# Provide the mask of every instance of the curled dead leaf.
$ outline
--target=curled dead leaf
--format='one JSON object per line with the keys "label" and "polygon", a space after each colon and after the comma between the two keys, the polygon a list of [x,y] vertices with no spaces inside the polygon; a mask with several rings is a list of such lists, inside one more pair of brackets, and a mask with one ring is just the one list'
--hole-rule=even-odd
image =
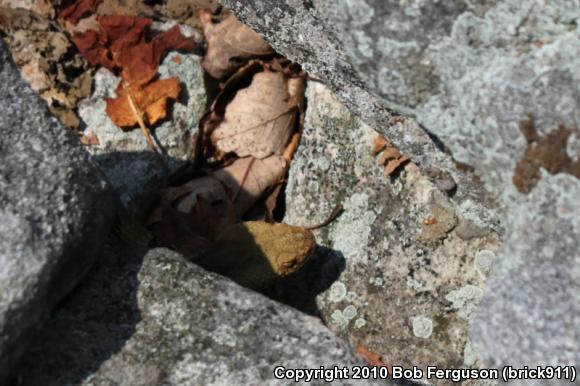
{"label": "curled dead leaf", "polygon": [[192,51],[195,47],[195,42],[182,35],[177,25],[167,31],[156,35],[150,42],[146,38],[146,32],[152,23],[151,19],[119,15],[107,15],[98,17],[100,30],[89,30],[85,32],[75,34],[72,39],[85,58],[94,66],[100,65],[112,71],[122,71],[123,78],[129,82],[144,82],[144,79],[149,79],[157,72],[157,68],[163,58],[169,51],[176,50]]}
{"label": "curled dead leaf", "polygon": [[80,139],[81,144],[85,146],[95,146],[100,144],[100,142],[98,138],[94,132],[92,131],[88,131],[87,133],[83,135]]}
{"label": "curled dead leaf", "polygon": [[230,15],[220,22],[215,24],[212,20],[212,13],[201,9],[198,13],[203,32],[207,43],[207,50],[202,61],[202,65],[207,72],[213,77],[220,80],[242,65],[244,59],[254,58],[272,54],[273,50],[260,36],[249,27],[239,21],[232,15]]}
{"label": "curled dead leaf", "polygon": [[225,108],[223,120],[213,132],[210,138],[220,153],[235,153],[240,157],[252,156],[256,158],[264,158],[273,154],[282,155],[296,122],[301,107],[292,103],[284,73],[266,70],[253,75],[250,85],[238,91],[232,100]]}
{"label": "curled dead leaf", "polygon": [[387,367],[390,374],[391,371],[390,366],[389,366],[383,362],[381,356],[375,352],[368,349],[363,345],[359,344],[356,348],[356,352],[368,363],[373,366]]}
{"label": "curled dead leaf", "polygon": [[103,0],[97,11],[98,15],[122,15],[133,16],[150,17],[154,16],[154,10],[149,1],[145,0],[125,0],[121,1],[117,0]]}
{"label": "curled dead leaf", "polygon": [[242,158],[235,161],[230,165],[214,172],[214,176],[225,186],[239,216],[241,216],[245,213],[269,190],[281,181],[286,171],[286,162],[283,157],[277,156],[271,156],[264,159]]}
{"label": "curled dead leaf", "polygon": [[79,0],[70,4],[66,7],[60,12],[60,16],[67,21],[75,25],[83,18],[87,17],[96,12],[97,8],[104,0]]}
{"label": "curled dead leaf", "polygon": [[93,66],[102,66],[114,72],[119,66],[114,59],[114,52],[120,48],[126,41],[132,41],[134,45],[139,41],[139,37],[143,35],[145,30],[152,22],[147,19],[135,18],[123,16],[104,16],[98,18],[100,30],[90,30],[76,34],[71,38],[81,53],[89,62]]}
{"label": "curled dead leaf", "polygon": [[373,156],[377,156],[378,154],[382,152],[379,162],[384,168],[385,176],[389,176],[406,163],[410,160],[409,157],[402,155],[398,149],[382,136],[380,135],[375,138],[375,139],[372,151]]}

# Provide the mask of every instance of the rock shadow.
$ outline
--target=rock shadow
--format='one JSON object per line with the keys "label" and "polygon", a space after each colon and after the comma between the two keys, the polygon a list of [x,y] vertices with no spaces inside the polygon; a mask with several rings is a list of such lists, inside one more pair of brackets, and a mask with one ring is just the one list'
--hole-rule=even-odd
{"label": "rock shadow", "polygon": [[[147,248],[115,244],[112,240],[90,271],[54,311],[51,318],[40,328],[29,349],[7,385],[12,386],[55,386],[79,384],[90,380],[92,375],[116,354],[120,353],[137,330],[142,317],[138,299],[140,281],[138,277]],[[321,313],[316,304],[316,296],[327,289],[340,275],[345,268],[345,260],[341,253],[318,245],[311,258],[299,271],[279,281],[266,295],[310,315],[321,317]],[[119,197],[128,193],[123,178],[123,172],[127,183],[145,166],[162,169],[160,165],[156,163],[152,154],[145,152],[114,152],[94,158],[108,178],[115,177],[118,182],[112,184]],[[151,181],[141,185],[140,195],[130,197],[143,205],[151,203],[151,193],[176,181],[185,182],[189,176],[168,176],[161,171],[152,174]],[[249,250],[258,255],[263,251],[257,243],[245,239],[244,250],[237,248],[228,248],[227,252],[232,254],[228,261],[235,261]],[[264,263],[254,266],[259,272],[248,269],[241,278],[252,277],[257,273],[264,276],[272,275],[273,271],[264,272]],[[230,272],[219,262],[215,268],[211,260],[206,268],[231,277]],[[183,165],[183,160],[169,159],[175,165]],[[250,233],[238,236],[247,239],[253,237]],[[267,261],[267,257],[263,254],[255,258]],[[246,193],[242,186],[239,196]]]}
{"label": "rock shadow", "polygon": [[137,301],[137,290],[139,286],[138,274],[146,250],[115,247],[108,246],[78,287],[62,301],[55,311],[51,319],[46,322],[34,338],[31,345],[9,383],[10,386],[55,386],[79,384],[93,373],[108,359],[123,347],[136,330],[136,326],[141,317]]}
{"label": "rock shadow", "polygon": [[276,283],[272,291],[268,295],[273,299],[297,309],[305,313],[319,318],[323,320],[321,312],[316,302],[316,297],[321,293],[327,290],[337,280],[346,267],[346,261],[342,252],[318,245],[312,256],[309,260],[300,270]]}

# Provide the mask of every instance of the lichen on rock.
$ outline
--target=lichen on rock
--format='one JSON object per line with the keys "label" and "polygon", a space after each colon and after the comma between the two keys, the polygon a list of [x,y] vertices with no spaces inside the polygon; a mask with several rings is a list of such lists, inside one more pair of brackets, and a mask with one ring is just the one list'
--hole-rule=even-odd
{"label": "lichen on rock", "polygon": [[[463,360],[464,345],[468,342],[469,323],[455,316],[444,296],[459,287],[474,283],[481,284],[483,279],[474,268],[474,257],[479,250],[497,251],[499,244],[498,235],[488,228],[467,238],[461,238],[454,229],[459,221],[467,221],[457,207],[437,185],[428,173],[422,174],[420,169],[412,163],[405,166],[396,178],[386,177],[371,152],[376,132],[350,113],[325,86],[310,81],[307,89],[308,107],[301,144],[291,166],[286,197],[286,222],[294,224],[322,221],[335,204],[343,204],[345,212],[328,227],[315,231],[319,243],[343,258],[344,267],[336,281],[321,289],[319,284],[327,278],[328,258],[323,249],[318,251],[312,260],[319,261],[319,270],[303,275],[281,289],[283,301],[300,307],[294,299],[315,296],[318,311],[334,331],[354,344],[366,344],[382,355],[386,362],[422,366],[435,363],[446,367]],[[412,320],[419,315],[429,315],[431,328],[424,327],[417,337]],[[412,348],[429,344],[429,349],[418,352]],[[426,219],[434,219],[430,227],[424,224]],[[312,288],[316,288],[318,295],[311,294]],[[315,269],[314,264],[303,269]]]}

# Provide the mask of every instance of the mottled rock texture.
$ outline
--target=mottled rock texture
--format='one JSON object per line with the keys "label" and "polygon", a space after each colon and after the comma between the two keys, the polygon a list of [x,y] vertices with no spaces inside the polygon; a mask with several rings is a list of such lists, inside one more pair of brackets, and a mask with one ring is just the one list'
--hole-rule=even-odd
{"label": "mottled rock texture", "polygon": [[308,71],[326,80],[330,80],[334,89],[343,99],[351,101],[351,105],[359,112],[364,115],[372,114],[384,123],[388,122],[390,115],[384,102],[364,89],[362,84],[349,61],[342,42],[338,40],[332,23],[328,23],[328,10],[333,12],[334,2],[327,2],[331,5],[323,10],[318,8],[323,5],[321,1],[288,0],[273,2],[257,0],[242,1],[234,0],[226,0],[221,3],[231,8],[236,15],[263,35],[273,48],[281,52],[289,58],[305,65]]}
{"label": "mottled rock texture", "polygon": [[25,349],[37,324],[45,319],[48,313],[80,280],[95,260],[106,238],[113,215],[113,195],[107,187],[103,177],[77,139],[49,113],[45,102],[22,80],[9,55],[4,43],[0,42],[0,183],[0,380],[8,372]]}
{"label": "mottled rock texture", "polygon": [[[224,0],[227,5],[265,37],[278,51],[303,64],[314,75],[326,81],[346,104],[377,130],[381,131],[423,168],[432,161],[439,165],[435,153],[423,151],[430,147],[416,143],[410,133],[393,127],[384,111],[373,107],[379,104],[415,117],[422,127],[436,135],[441,147],[483,179],[486,189],[496,195],[505,209],[506,248],[500,253],[498,267],[494,272],[474,329],[478,355],[491,364],[535,364],[579,362],[579,348],[557,343],[577,339],[577,309],[552,299],[565,299],[565,292],[573,290],[560,283],[573,283],[578,273],[578,230],[571,219],[580,217],[576,206],[548,207],[549,198],[580,197],[577,162],[579,156],[578,135],[580,95],[580,1],[506,0],[439,2],[383,0],[298,1]],[[549,241],[542,230],[524,220],[530,218],[536,223],[552,222],[557,228]],[[361,97],[361,88],[381,98],[382,102]],[[544,339],[557,331],[560,335],[547,343]],[[470,185],[464,180],[458,180],[458,195],[463,185]],[[575,247],[567,254],[564,250],[569,243]],[[525,282],[531,285],[523,291],[520,285]],[[520,339],[531,330],[537,333]],[[567,133],[564,139],[556,131]]]}
{"label": "mottled rock texture", "polygon": [[345,212],[329,226],[315,232],[320,246],[314,258],[297,275],[282,282],[277,289],[280,299],[308,312],[322,316],[332,330],[354,344],[363,344],[381,355],[386,363],[414,366],[436,365],[449,368],[475,364],[464,356],[465,346],[470,344],[468,334],[473,312],[484,291],[480,288],[488,271],[478,270],[477,257],[483,254],[493,259],[499,247],[498,236],[491,230],[461,216],[456,205],[415,164],[407,164],[393,179],[384,176],[383,169],[371,152],[377,133],[350,112],[324,85],[309,81],[307,90],[308,108],[300,147],[291,165],[286,198],[286,222],[299,225],[321,223],[337,203],[343,204]]}
{"label": "mottled rock texture", "polygon": [[[580,341],[580,256],[578,252],[578,236],[580,232],[580,188],[577,178],[565,175],[550,176],[545,174],[542,180],[523,202],[512,209],[507,222],[507,236],[500,262],[494,267],[493,274],[487,284],[486,294],[478,311],[478,318],[473,329],[473,338],[481,356],[494,366],[511,365],[520,367],[539,364],[552,365],[577,365],[580,361],[580,353],[576,342]],[[564,380],[543,380],[532,383],[527,380],[513,381],[520,385],[562,385]]]}
{"label": "mottled rock texture", "polygon": [[[180,255],[165,249],[144,250],[113,249],[104,254],[77,292],[67,300],[39,336],[38,344],[24,360],[18,376],[21,385],[58,386],[68,384],[97,385],[196,385],[295,384],[288,380],[276,380],[273,376],[274,367],[280,365],[290,368],[317,368],[321,366],[350,366],[364,364],[348,344],[330,332],[320,321],[237,285],[230,280],[206,271],[186,261]],[[319,381],[311,384],[324,384]]]}
{"label": "mottled rock texture", "polygon": [[[384,132],[397,147],[425,170],[433,168],[450,175],[458,183],[454,199],[458,203],[466,200],[476,204],[471,206],[473,217],[490,224],[498,223],[498,215],[495,211],[496,206],[490,197],[482,197],[482,191],[472,181],[471,176],[460,172],[449,155],[442,151],[440,143],[432,138],[418,123],[412,120],[402,124],[393,118],[397,111],[413,115],[414,111],[402,103],[395,104],[379,96],[373,88],[365,85],[363,78],[368,74],[357,70],[357,66],[352,64],[354,53],[347,48],[350,34],[358,36],[368,44],[383,46],[391,41],[385,38],[386,32],[381,31],[382,26],[398,26],[408,32],[409,36],[422,35],[415,31],[419,20],[414,20],[421,10],[430,13],[435,5],[410,5],[414,10],[399,9],[404,2],[395,1],[377,2],[381,15],[375,15],[375,11],[366,2],[346,1],[333,2],[321,0],[308,1],[290,0],[275,3],[257,0],[242,1],[224,0],[224,4],[232,8],[238,17],[261,33],[274,48],[291,59],[300,63],[315,77],[324,80],[346,106],[376,130]],[[381,53],[381,57],[388,55],[392,60],[397,60],[396,54],[403,55],[399,68],[406,68],[420,60],[415,56],[407,62],[410,50],[399,47],[402,43],[393,48],[383,47],[389,52]],[[454,16],[446,16],[443,21],[444,8],[431,15],[424,15],[422,19],[431,18],[438,31],[442,32]],[[408,81],[419,89],[418,94],[423,94],[424,83],[429,84],[427,73],[413,74],[413,79]],[[388,84],[388,90],[399,89],[399,95],[408,95],[413,90],[403,89],[397,84]],[[374,32],[368,36],[361,29],[361,22]],[[373,50],[365,53],[367,62],[371,62]],[[374,67],[388,68],[380,59]],[[351,21],[353,25],[341,24],[344,17]],[[388,18],[385,10],[394,10]],[[454,6],[448,8],[459,9],[466,7]],[[414,71],[411,66],[406,72]],[[421,4],[426,2],[411,2]]]}
{"label": "mottled rock texture", "polygon": [[[115,91],[120,79],[103,67],[97,71],[94,78],[94,90],[91,96],[79,104],[79,112],[86,136],[94,135],[99,143],[88,147],[126,207],[133,210],[144,195],[159,187],[161,181],[167,177],[167,173],[155,155],[150,149],[142,132],[138,127],[132,130],[124,131],[117,127],[107,115],[105,97],[115,97]],[[177,76],[181,79],[182,92],[179,99],[173,103],[169,103],[169,111],[168,118],[151,129],[170,171],[174,171],[184,164],[186,160],[193,159],[198,128],[198,123],[205,109],[206,97],[203,80],[203,75],[199,57],[193,54],[169,53],[159,68],[160,79]]]}

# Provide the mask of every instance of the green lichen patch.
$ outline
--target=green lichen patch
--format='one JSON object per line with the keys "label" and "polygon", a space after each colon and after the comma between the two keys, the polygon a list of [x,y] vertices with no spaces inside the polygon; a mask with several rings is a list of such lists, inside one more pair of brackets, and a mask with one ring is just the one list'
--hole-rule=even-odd
{"label": "green lichen patch", "polygon": [[467,321],[471,320],[476,309],[483,295],[483,290],[477,286],[467,285],[459,289],[452,291],[445,298],[451,303],[451,307],[456,311],[459,318]]}
{"label": "green lichen patch", "polygon": [[433,331],[433,320],[425,316],[419,316],[412,319],[412,323],[413,333],[416,337],[423,338],[428,338],[432,335]]}
{"label": "green lichen patch", "polygon": [[[461,217],[455,213],[473,212],[470,221],[479,224],[476,212],[468,208],[462,212],[445,192],[453,190],[453,184],[445,173],[427,173],[413,163],[407,164],[396,178],[386,178],[372,153],[372,146],[377,133],[353,115],[323,85],[310,83],[307,90],[308,106],[301,145],[291,165],[288,187],[285,221],[296,224],[325,218],[339,199],[346,211],[325,229],[316,231],[318,243],[336,252],[339,263],[321,263],[321,271],[301,284],[307,293],[312,287],[318,290],[314,295],[316,308],[331,330],[353,344],[374,344],[385,361],[417,366],[436,365],[450,367],[463,363],[463,350],[468,337],[469,323],[449,314],[449,303],[444,295],[469,283],[480,284],[482,279],[474,268],[473,258],[478,250],[498,250],[498,238],[493,232],[485,229],[465,232],[470,237],[460,238],[455,229]],[[336,273],[335,279],[321,287],[320,282]],[[424,220],[432,217],[438,221],[422,227]],[[412,320],[424,315],[431,323],[422,319]]]}

